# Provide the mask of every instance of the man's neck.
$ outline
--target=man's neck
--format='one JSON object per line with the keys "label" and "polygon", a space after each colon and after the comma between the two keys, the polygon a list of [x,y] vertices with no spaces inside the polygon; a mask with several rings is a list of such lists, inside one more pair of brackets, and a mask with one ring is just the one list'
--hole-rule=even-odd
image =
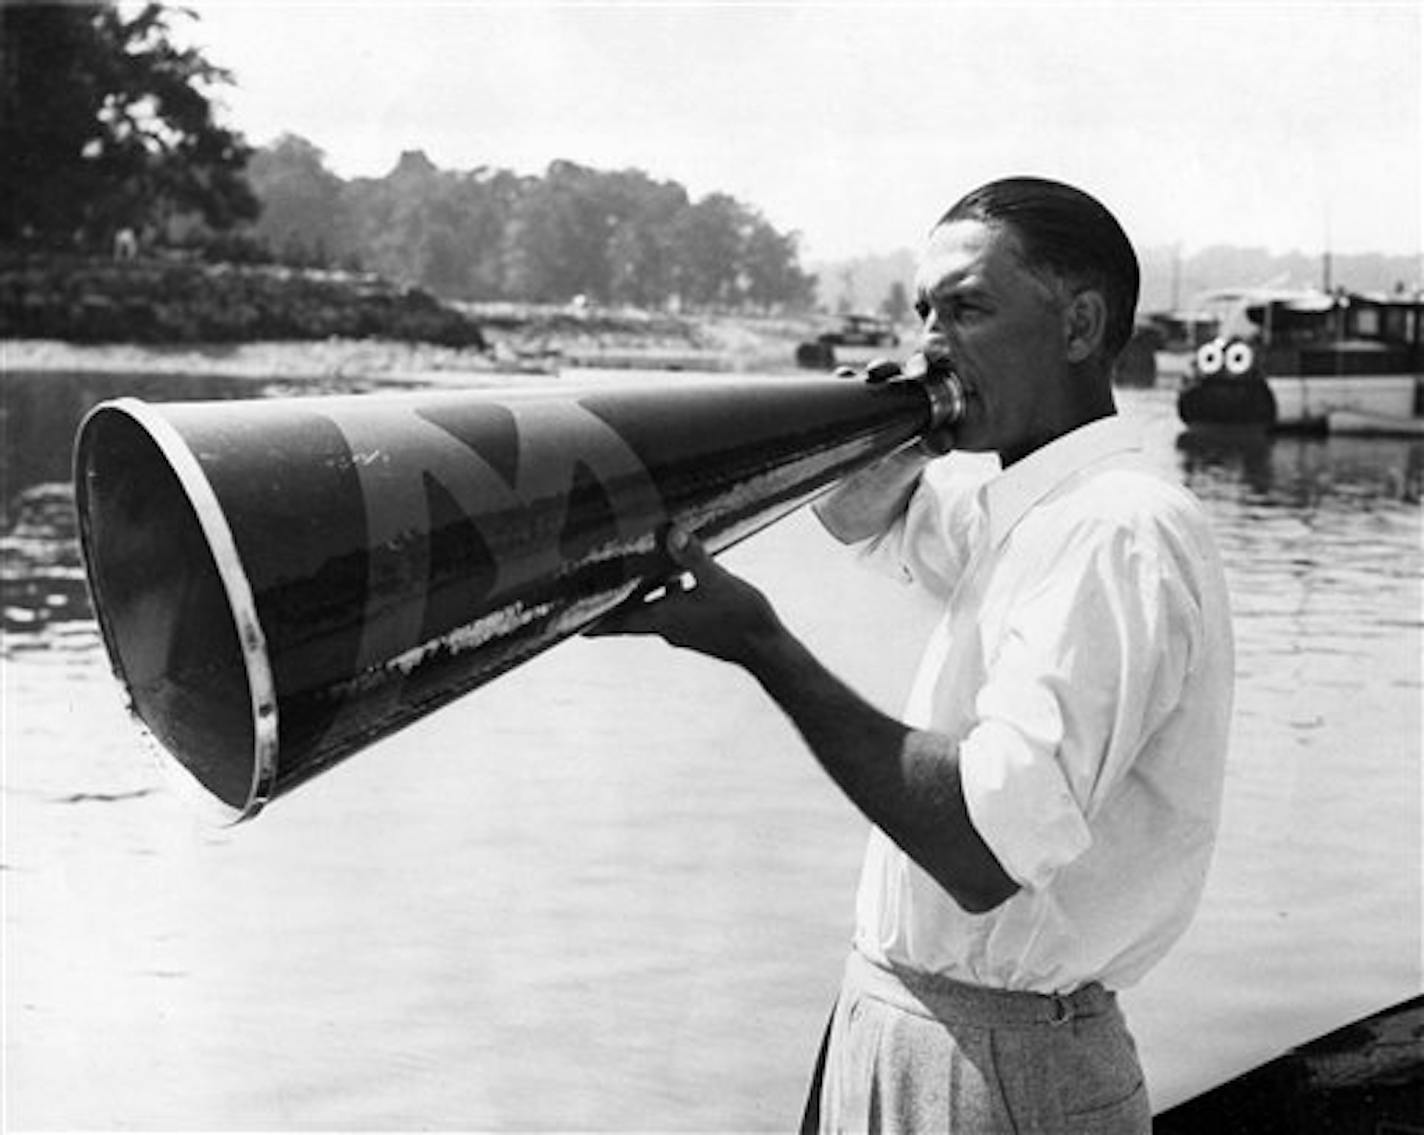
{"label": "man's neck", "polygon": [[1083,373],[1079,372],[1068,377],[1080,396],[1065,403],[1040,433],[998,451],[998,459],[1004,470],[1062,436],[1118,412],[1118,405],[1112,394],[1112,380],[1102,372]]}
{"label": "man's neck", "polygon": [[1058,427],[1022,444],[998,450],[1001,466],[1006,469],[1046,445],[1090,423],[1116,414],[1116,407],[1109,391],[1108,399],[1080,407],[1077,412],[1063,417]]}

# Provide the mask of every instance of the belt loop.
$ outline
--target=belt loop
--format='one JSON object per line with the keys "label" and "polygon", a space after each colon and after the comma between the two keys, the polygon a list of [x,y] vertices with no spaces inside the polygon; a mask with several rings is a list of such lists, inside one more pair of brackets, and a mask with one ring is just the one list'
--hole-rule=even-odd
{"label": "belt loop", "polygon": [[1060,994],[1055,993],[1050,996],[1053,1004],[1053,1015],[1049,1023],[1055,1028],[1071,1022],[1074,1018],[1075,1014],[1071,1001]]}

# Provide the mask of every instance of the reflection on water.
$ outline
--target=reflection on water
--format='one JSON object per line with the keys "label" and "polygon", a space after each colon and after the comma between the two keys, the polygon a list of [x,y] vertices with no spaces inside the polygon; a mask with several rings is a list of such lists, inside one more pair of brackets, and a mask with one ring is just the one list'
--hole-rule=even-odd
{"label": "reflection on water", "polygon": [[[4,590],[3,625],[6,651],[92,644],[95,640],[78,547],[71,477],[72,441],[87,410],[107,398],[134,397],[149,401],[206,400],[277,396],[296,392],[290,380],[172,374],[130,375],[43,373],[6,373],[0,376],[0,523],[0,590]],[[300,393],[359,393],[380,388],[378,381],[362,379],[333,379],[305,385]]]}
{"label": "reflection on water", "polygon": [[[1378,685],[1419,687],[1420,661],[1407,653],[1393,675],[1359,673],[1349,663],[1384,663],[1373,641],[1385,638],[1404,645],[1419,635],[1421,576],[1424,572],[1420,504],[1424,478],[1424,442],[1415,439],[1219,437],[1184,434],[1176,440],[1184,480],[1208,505],[1230,574],[1238,643],[1238,674],[1247,685],[1243,714],[1262,711],[1257,699],[1291,673],[1298,682],[1367,698]],[[1396,741],[1418,743],[1417,732]]]}
{"label": "reflection on water", "polygon": [[77,541],[72,489],[68,483],[43,482],[21,490],[8,508],[4,533],[0,538],[0,587],[4,595],[2,624],[6,648],[33,648],[59,644],[68,632],[77,631],[81,636],[91,616]]}
{"label": "reflection on water", "polygon": [[1366,437],[1277,437],[1254,431],[1209,433],[1183,431],[1176,441],[1185,482],[1199,495],[1209,499],[1246,498],[1260,503],[1299,509],[1359,505],[1367,509],[1373,504],[1419,504],[1424,486],[1424,441],[1410,438]]}
{"label": "reflection on water", "polygon": [[[3,374],[3,643],[18,712],[6,723],[7,887],[16,900],[5,943],[23,979],[7,1012],[21,1127],[570,1127],[782,1130],[796,1107],[843,942],[862,830],[760,698],[718,671],[625,644],[572,644],[418,730],[247,829],[186,841],[116,724],[78,559],[69,476],[71,438],[86,408],[105,397],[229,398],[290,389],[243,380]],[[1187,940],[1127,1003],[1159,1107],[1418,989],[1422,440],[1184,435],[1167,391],[1120,391],[1124,415],[1144,432],[1152,459],[1185,481],[1209,508],[1230,577],[1238,647],[1238,687],[1222,839],[1203,909]],[[864,658],[864,630],[884,614],[909,678],[913,616],[869,595],[854,568],[827,562],[808,576],[804,556],[832,554],[795,520],[743,547],[739,562],[862,690],[888,667]],[[640,682],[660,687],[654,706],[630,702]],[[88,1095],[70,1093],[74,1063],[87,1070]],[[749,736],[768,751],[747,776]],[[418,777],[396,774],[396,756],[422,764]]]}

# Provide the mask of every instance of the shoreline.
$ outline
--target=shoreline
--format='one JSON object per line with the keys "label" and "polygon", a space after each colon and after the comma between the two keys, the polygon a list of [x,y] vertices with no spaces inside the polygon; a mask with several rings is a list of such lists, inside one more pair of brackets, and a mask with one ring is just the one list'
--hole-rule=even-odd
{"label": "shoreline", "polygon": [[263,341],[231,344],[188,344],[160,346],[130,343],[78,344],[59,340],[7,339],[0,342],[0,372],[35,372],[168,374],[199,374],[252,379],[376,377],[396,379],[434,372],[500,373],[503,369],[488,351],[392,340]]}
{"label": "shoreline", "polygon": [[79,343],[58,339],[0,338],[0,371],[144,374],[203,374],[223,377],[340,379],[365,378],[418,381],[431,375],[469,374],[492,378],[538,374],[590,367],[780,373],[796,372],[795,344],[810,333],[808,327],[784,321],[716,318],[698,322],[689,335],[675,337],[658,330],[559,328],[535,323],[507,329],[492,321],[486,328],[487,348],[445,346],[433,342],[379,338],[150,344],[133,342]]}

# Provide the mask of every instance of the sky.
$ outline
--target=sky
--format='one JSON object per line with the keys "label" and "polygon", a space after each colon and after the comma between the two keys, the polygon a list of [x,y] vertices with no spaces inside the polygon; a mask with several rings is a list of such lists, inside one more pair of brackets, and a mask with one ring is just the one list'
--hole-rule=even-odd
{"label": "sky", "polygon": [[503,0],[187,0],[198,21],[175,21],[180,37],[235,74],[236,86],[217,90],[223,122],[261,146],[290,131],[324,150],[328,167],[344,178],[384,175],[404,150],[422,150],[442,169],[500,168],[535,175],[559,158],[606,170],[633,168],[683,184],[693,196],[727,192],[784,231],[798,231],[803,261],[833,260],[917,247],[932,222],[963,193],[994,177],[1027,172],[1073,182],[1108,204],[1140,247],[1179,246],[1185,254],[1219,243],[1287,251],[1420,255],[1424,217],[1424,1],[1158,0],[916,3],[700,0]]}

